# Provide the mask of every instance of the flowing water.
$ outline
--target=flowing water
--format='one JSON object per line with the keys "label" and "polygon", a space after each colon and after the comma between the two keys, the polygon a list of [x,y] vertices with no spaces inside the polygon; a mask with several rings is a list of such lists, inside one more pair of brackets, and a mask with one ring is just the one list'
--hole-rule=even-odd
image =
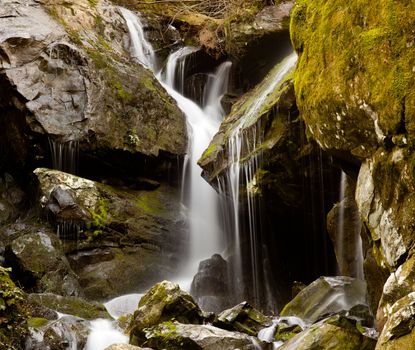
{"label": "flowing water", "polygon": [[[236,125],[233,129],[228,141],[228,155],[229,169],[225,178],[219,179],[220,192],[229,194],[230,200],[226,200],[224,207],[229,217],[226,221],[229,226],[226,231],[233,232],[234,249],[233,266],[234,285],[243,286],[237,289],[243,293],[238,298],[243,298],[244,289],[249,289],[254,302],[259,305],[260,295],[267,295],[266,299],[275,299],[270,295],[271,291],[266,279],[267,272],[262,265],[259,258],[261,247],[257,246],[259,232],[258,228],[260,224],[256,214],[259,204],[252,190],[255,184],[255,173],[259,169],[261,161],[261,154],[255,154],[246,162],[242,164],[242,151],[245,147],[244,155],[251,153],[262,140],[261,125],[255,124],[257,115],[266,102],[269,95],[283,80],[288,73],[294,68],[297,60],[296,54],[292,53],[279,65],[279,69],[274,71],[269,84],[263,87],[261,92],[255,100],[248,108],[243,117],[238,120]],[[241,242],[243,223],[240,216],[241,209],[246,209],[240,207],[241,200],[240,193],[241,186],[245,186],[247,198],[248,232],[250,251],[251,273],[252,280],[250,286],[245,286],[241,276],[244,276]]]}
{"label": "flowing water", "polygon": [[79,154],[79,141],[68,141],[64,142],[62,141],[49,138],[49,145],[51,153],[52,163],[52,168],[58,170],[73,174],[77,174],[78,170]]}

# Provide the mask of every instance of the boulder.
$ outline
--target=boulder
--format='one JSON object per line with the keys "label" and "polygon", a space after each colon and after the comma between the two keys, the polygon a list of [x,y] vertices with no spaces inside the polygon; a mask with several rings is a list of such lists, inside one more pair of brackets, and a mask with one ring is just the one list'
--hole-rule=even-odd
{"label": "boulder", "polygon": [[380,334],[378,342],[376,346],[376,350],[412,349],[415,343],[415,293],[412,292],[395,302],[390,309],[390,316],[385,325],[381,334]]}
{"label": "boulder", "polygon": [[409,2],[391,8],[388,0],[382,0],[369,6],[365,3],[342,0],[335,1],[328,6],[324,0],[298,1],[291,14],[291,38],[299,57],[295,78],[295,89],[299,111],[304,119],[311,137],[318,141],[323,149],[352,162],[359,162],[372,155],[379,146],[389,143],[398,144],[412,143],[414,124],[415,95],[412,90],[415,80],[413,72],[413,62],[415,55],[413,48],[414,40],[412,31],[413,17],[406,15],[415,11],[415,3]]}
{"label": "boulder", "polygon": [[219,254],[215,254],[210,258],[200,262],[198,272],[194,277],[191,286],[191,294],[195,299],[198,304],[203,310],[213,312],[219,312],[228,306],[230,297],[229,295],[228,270],[227,262]]}
{"label": "boulder", "polygon": [[181,255],[182,249],[186,249],[186,227],[177,202],[179,195],[176,189],[167,185],[162,185],[151,191],[138,191],[113,187],[58,171],[38,168],[35,172],[40,188],[40,202],[49,218],[57,227],[59,236],[65,241],[65,250],[70,264],[78,276],[86,297],[97,300],[107,299],[122,294],[146,289],[159,280],[174,273]]}
{"label": "boulder", "polygon": [[[187,149],[187,134],[184,116],[150,71],[138,64],[130,62],[127,26],[117,7],[105,0],[92,3],[87,0],[69,1],[63,6],[59,3],[51,1],[25,1],[5,2],[1,10],[0,27],[5,28],[0,37],[0,73],[1,91],[4,97],[0,101],[0,110],[7,111],[1,130],[2,145],[7,149],[4,160],[16,165],[28,167],[40,162],[45,165],[48,159],[47,137],[65,142],[71,140],[79,142],[82,154],[96,164],[102,164],[102,158],[112,158],[118,168],[120,155],[130,156],[134,155],[140,159],[155,157],[166,159],[184,155]],[[125,162],[123,166],[133,169],[130,162]]]}
{"label": "boulder", "polygon": [[284,307],[280,314],[282,316],[295,316],[301,318],[305,322],[311,324],[326,316],[338,313],[350,311],[354,307],[358,305],[366,305],[366,285],[364,281],[344,276],[339,276],[335,277],[321,277],[299,292],[295,298]]}
{"label": "boulder", "polygon": [[378,307],[376,317],[377,329],[382,330],[387,320],[393,315],[392,312],[393,306],[396,302],[409,294],[415,290],[415,255],[411,255],[396,271],[392,272],[383,287],[383,292]]}
{"label": "boulder", "polygon": [[37,318],[30,318],[28,321],[30,333],[26,340],[26,348],[34,350],[65,350],[69,347],[81,349],[85,346],[89,331],[89,322],[79,318],[68,315],[65,315],[57,320],[49,321],[47,319]]}
{"label": "boulder", "polygon": [[186,350],[232,350],[236,349],[245,350],[258,349],[258,341],[254,338],[242,333],[228,331],[208,325],[203,325],[183,324],[176,322],[166,322],[145,330],[145,340],[142,346],[149,346],[155,349]]}
{"label": "boulder", "polygon": [[115,344],[110,346],[104,349],[107,350],[153,350],[150,348],[146,348],[138,347],[133,345],[127,344]]}
{"label": "boulder", "polygon": [[359,331],[356,325],[356,322],[340,316],[335,316],[328,319],[311,326],[311,327],[293,337],[277,349],[284,350],[317,350],[321,349],[328,350],[375,350],[376,340],[365,336]]}
{"label": "boulder", "polygon": [[235,331],[247,334],[253,336],[258,336],[258,332],[265,327],[269,327],[272,323],[271,319],[267,317],[246,302],[243,302],[230,309],[224,311],[218,315],[213,324],[214,326],[228,330]]}
{"label": "boulder", "polygon": [[129,327],[130,331],[130,343],[134,345],[142,345],[142,341],[148,327],[154,326],[162,322],[176,320],[182,323],[200,324],[204,321],[204,316],[198,305],[196,304],[191,295],[181,290],[179,285],[167,281],[163,281],[152,287],[140,300],[137,311],[134,313],[132,321]]}
{"label": "boulder", "polygon": [[57,311],[63,313],[71,315],[88,320],[92,320],[98,318],[110,318],[110,316],[103,305],[98,303],[89,302],[81,298],[75,297],[71,297],[58,295],[50,293],[43,293],[37,294],[33,293],[28,295],[28,300],[30,303],[42,305],[49,308]]}
{"label": "boulder", "polygon": [[12,276],[23,286],[33,291],[55,293],[70,296],[75,296],[84,295],[76,275],[71,268],[64,254],[62,243],[50,227],[29,220],[28,222],[9,225],[3,230],[3,236],[6,241],[5,252],[5,264],[13,268]]}

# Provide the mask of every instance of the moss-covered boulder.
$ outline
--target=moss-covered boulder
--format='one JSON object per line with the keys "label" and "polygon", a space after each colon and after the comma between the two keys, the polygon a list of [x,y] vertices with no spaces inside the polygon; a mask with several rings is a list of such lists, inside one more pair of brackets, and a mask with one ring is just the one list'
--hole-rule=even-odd
{"label": "moss-covered boulder", "polygon": [[321,277],[299,292],[295,298],[284,307],[280,314],[282,316],[295,316],[300,318],[307,323],[311,324],[324,317],[333,314],[350,311],[354,307],[358,305],[366,305],[366,285],[364,281],[344,276],[339,276],[335,277]]}
{"label": "moss-covered boulder", "polygon": [[257,336],[259,331],[264,328],[269,327],[272,323],[271,319],[267,317],[246,302],[243,302],[230,309],[224,311],[219,314],[215,320],[213,324],[218,327],[229,330],[234,331],[245,333],[252,336]]}
{"label": "moss-covered boulder", "polygon": [[245,350],[251,350],[258,349],[258,341],[247,335],[242,333],[228,331],[208,325],[203,325],[183,324],[176,322],[165,322],[153,327],[144,329],[145,339],[143,346],[149,346],[157,350],[165,349],[178,350],[232,350],[236,349]]}
{"label": "moss-covered boulder", "polygon": [[390,308],[390,317],[386,323],[380,336],[375,350],[388,350],[409,349],[413,348],[415,341],[415,293],[412,292],[400,299]]}
{"label": "moss-covered boulder", "polygon": [[110,316],[103,305],[96,303],[87,301],[81,298],[75,297],[67,297],[50,293],[43,293],[37,294],[33,293],[28,295],[28,301],[32,303],[41,305],[57,311],[63,313],[79,317],[84,319],[91,320],[98,318],[110,318]]}
{"label": "moss-covered boulder", "polygon": [[322,349],[327,350],[375,350],[376,340],[365,336],[361,333],[355,321],[339,316],[335,316],[318,323],[312,326],[306,330],[298,334],[279,347],[278,349],[285,350],[289,350],[293,349],[298,350],[318,350]]}
{"label": "moss-covered boulder", "polygon": [[29,310],[24,300],[25,296],[21,289],[16,286],[9,276],[10,269],[6,269],[0,266],[0,317],[1,321],[0,326],[0,346],[5,349],[16,350],[24,349],[25,339],[28,334],[28,329],[27,320],[29,316]]}
{"label": "moss-covered boulder", "polygon": [[[2,120],[1,136],[2,144],[8,149],[3,158],[16,166],[33,167],[33,163],[47,162],[47,137],[65,142],[69,140],[78,140],[86,157],[102,164],[102,157],[113,157],[115,162],[120,155],[146,157],[176,158],[185,154],[187,149],[187,134],[184,116],[150,71],[140,65],[130,61],[128,44],[129,38],[126,24],[117,7],[105,0],[93,1],[83,0],[67,1],[63,7],[60,2],[52,1],[39,2],[23,0],[3,5],[0,26],[5,29],[0,36],[1,59],[0,68],[1,93],[0,110],[5,112],[6,119]],[[123,166],[131,168],[129,161]]]}
{"label": "moss-covered boulder", "polygon": [[38,223],[20,223],[7,226],[1,231],[6,242],[5,259],[5,263],[13,268],[12,276],[24,287],[31,291],[55,293],[70,296],[76,296],[83,295],[82,289],[79,284],[77,277],[71,268],[65,256],[62,245],[56,234],[50,227],[42,225]]}
{"label": "moss-covered boulder", "polygon": [[291,38],[294,46],[299,55],[299,59],[294,81],[298,107],[307,125],[310,135],[319,142],[322,148],[349,160],[355,161],[362,160],[371,155],[378,146],[390,141],[397,143],[412,143],[414,124],[415,94],[412,88],[414,84],[413,63],[415,58],[413,29],[415,17],[411,15],[415,9],[415,4],[411,2],[392,3],[387,0],[382,0],[368,4],[361,1],[336,0],[329,3],[323,0],[301,0],[296,3],[291,16]]}
{"label": "moss-covered boulder", "polygon": [[186,246],[186,226],[181,219],[180,208],[177,204],[179,196],[176,189],[164,184],[154,190],[138,191],[113,187],[55,170],[37,169],[35,174],[39,183],[40,193],[40,203],[49,219],[56,225],[59,237],[65,242],[64,246],[69,262],[78,276],[86,297],[101,300],[110,298],[114,296],[148,288],[153,284],[178,270],[181,255]]}
{"label": "moss-covered boulder", "polygon": [[204,316],[198,305],[196,304],[191,295],[181,290],[179,285],[167,281],[163,281],[152,287],[140,300],[137,311],[135,312],[129,328],[130,332],[130,343],[134,345],[141,345],[145,336],[145,329],[166,321],[176,320],[182,323],[191,324],[200,324],[204,321]]}

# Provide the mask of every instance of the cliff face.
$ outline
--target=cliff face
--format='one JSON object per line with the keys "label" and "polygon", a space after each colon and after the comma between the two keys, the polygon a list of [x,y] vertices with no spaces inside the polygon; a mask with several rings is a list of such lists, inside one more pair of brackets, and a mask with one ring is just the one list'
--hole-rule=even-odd
{"label": "cliff face", "polygon": [[[360,166],[355,197],[364,226],[365,256],[365,269],[372,306],[377,312],[377,325],[380,331],[386,325],[376,349],[394,349],[413,338],[413,326],[405,326],[401,335],[396,334],[396,325],[406,322],[402,315],[404,304],[411,309],[412,301],[410,296],[415,282],[412,275],[406,271],[412,260],[414,237],[413,199],[414,194],[413,181],[414,176],[413,157],[415,114],[414,72],[415,66],[414,3],[405,1],[392,2],[379,0],[371,3],[339,0],[328,2],[316,0],[302,0],[295,5],[291,21],[291,38],[299,57],[294,79],[295,93],[300,114],[304,119],[310,136],[316,140],[322,148],[342,160]],[[385,276],[391,274],[385,286]]]}

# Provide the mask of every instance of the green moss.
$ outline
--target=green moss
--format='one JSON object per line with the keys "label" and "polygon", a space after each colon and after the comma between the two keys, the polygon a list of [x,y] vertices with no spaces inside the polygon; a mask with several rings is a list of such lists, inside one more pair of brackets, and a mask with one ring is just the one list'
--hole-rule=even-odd
{"label": "green moss", "polygon": [[88,0],[89,4],[93,7],[96,7],[98,2],[98,0]]}
{"label": "green moss", "polygon": [[95,239],[101,237],[103,233],[109,219],[108,208],[108,202],[104,199],[100,199],[97,206],[94,210],[90,209],[88,210],[92,220],[91,222],[87,223],[87,227],[88,231],[86,233],[89,239]]}
{"label": "green moss", "polygon": [[29,327],[35,328],[37,329],[42,327],[48,323],[49,321],[49,320],[44,318],[32,317],[34,318],[29,318],[27,322]]}

